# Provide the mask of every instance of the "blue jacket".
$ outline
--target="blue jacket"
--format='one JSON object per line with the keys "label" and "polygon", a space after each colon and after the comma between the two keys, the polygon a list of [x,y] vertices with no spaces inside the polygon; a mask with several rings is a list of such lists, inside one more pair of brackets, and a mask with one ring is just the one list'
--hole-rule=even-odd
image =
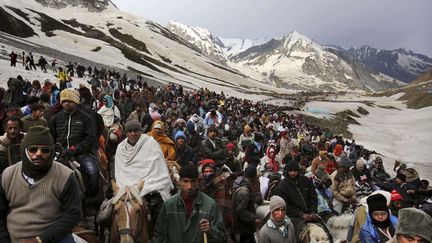
{"label": "blue jacket", "polygon": [[[378,233],[376,226],[374,226],[370,217],[368,213],[366,222],[361,228],[360,234],[360,238],[361,242],[368,243],[381,243],[381,240]],[[397,219],[395,216],[391,215],[391,212],[389,212],[390,221],[394,228],[396,228],[397,223]]]}

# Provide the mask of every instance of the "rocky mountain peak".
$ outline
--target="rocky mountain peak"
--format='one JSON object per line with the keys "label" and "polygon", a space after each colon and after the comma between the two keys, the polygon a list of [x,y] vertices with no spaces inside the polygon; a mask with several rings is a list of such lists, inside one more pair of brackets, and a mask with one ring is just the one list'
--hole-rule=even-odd
{"label": "rocky mountain peak", "polygon": [[226,63],[226,58],[223,53],[223,43],[218,38],[213,36],[207,29],[199,27],[193,27],[174,21],[170,21],[167,27],[170,31],[176,34],[188,42],[196,46],[202,53],[210,58],[215,61],[221,63]]}
{"label": "rocky mountain peak", "polygon": [[109,0],[34,0],[43,6],[47,7],[61,9],[59,8],[72,7],[82,7],[86,8],[90,11],[95,12],[100,12],[104,10],[110,5],[117,7]]}

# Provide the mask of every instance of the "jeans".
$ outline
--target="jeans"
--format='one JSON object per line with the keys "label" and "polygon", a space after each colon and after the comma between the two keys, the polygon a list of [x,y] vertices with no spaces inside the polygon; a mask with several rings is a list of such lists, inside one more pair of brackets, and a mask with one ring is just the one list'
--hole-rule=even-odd
{"label": "jeans", "polygon": [[75,243],[75,241],[72,235],[73,234],[68,233],[70,234],[65,235],[67,236],[65,237],[61,240],[57,243]]}
{"label": "jeans", "polygon": [[99,169],[97,164],[98,160],[96,156],[89,154],[82,154],[76,156],[76,159],[80,165],[80,169],[84,175],[86,185],[87,195],[87,196],[92,197],[93,197],[97,196],[99,189]]}

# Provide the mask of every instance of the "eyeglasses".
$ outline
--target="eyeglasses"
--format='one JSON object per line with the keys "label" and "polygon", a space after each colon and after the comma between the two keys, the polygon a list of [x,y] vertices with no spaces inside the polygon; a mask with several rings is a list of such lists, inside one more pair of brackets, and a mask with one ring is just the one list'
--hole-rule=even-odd
{"label": "eyeglasses", "polygon": [[52,149],[52,147],[48,146],[44,147],[30,146],[31,147],[26,147],[26,150],[30,153],[34,154],[38,152],[39,150],[43,153],[41,154],[46,154],[44,155],[51,153]]}
{"label": "eyeglasses", "polygon": [[377,217],[379,216],[383,217],[381,216],[384,216],[388,215],[388,212],[384,211],[375,211],[371,213],[373,214],[372,215]]}

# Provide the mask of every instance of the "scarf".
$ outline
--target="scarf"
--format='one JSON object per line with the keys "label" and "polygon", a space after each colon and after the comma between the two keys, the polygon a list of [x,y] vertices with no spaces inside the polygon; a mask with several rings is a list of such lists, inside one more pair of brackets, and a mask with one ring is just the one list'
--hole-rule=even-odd
{"label": "scarf", "polygon": [[23,147],[22,149],[22,170],[23,174],[35,180],[41,179],[43,177],[48,173],[52,166],[54,158],[54,152],[51,152],[51,154],[46,163],[42,166],[37,166],[33,164],[27,152]]}
{"label": "scarf", "polygon": [[[165,133],[165,126],[163,122],[159,121],[156,121],[153,123],[152,130],[147,134],[152,137],[160,144],[170,144],[174,145],[174,143]],[[162,134],[157,133],[155,129],[153,129],[156,124],[160,124],[161,126]]]}
{"label": "scarf", "polygon": [[113,125],[115,118],[115,117],[120,118],[121,117],[120,112],[116,106],[112,107],[110,107],[103,105],[99,110],[97,113],[100,114],[106,127],[110,127]]}
{"label": "scarf", "polygon": [[[279,171],[279,167],[278,163],[275,159],[276,153],[275,149],[271,147],[268,147],[266,153],[266,154],[268,158],[268,163],[270,168],[273,172],[277,172]],[[270,152],[271,148],[273,151],[273,156],[270,156]]]}

